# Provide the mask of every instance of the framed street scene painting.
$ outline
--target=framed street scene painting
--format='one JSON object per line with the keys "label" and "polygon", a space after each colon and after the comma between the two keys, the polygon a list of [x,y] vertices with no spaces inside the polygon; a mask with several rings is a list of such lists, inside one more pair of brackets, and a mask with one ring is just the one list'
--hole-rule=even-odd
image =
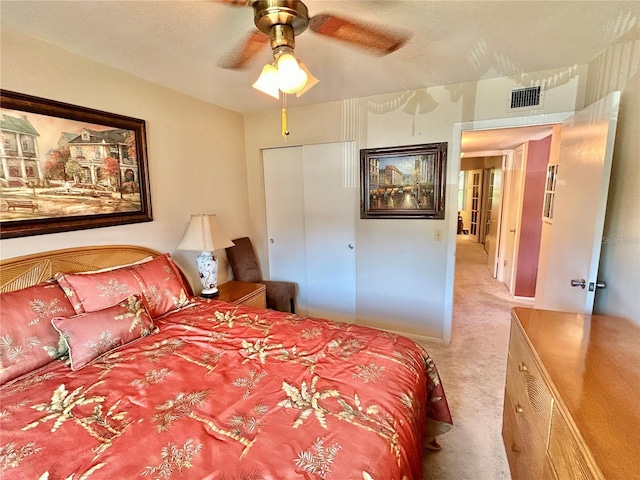
{"label": "framed street scene painting", "polygon": [[0,94],[0,239],[150,221],[152,220],[148,174],[145,124],[142,120],[8,91],[1,89]]}
{"label": "framed street scene painting", "polygon": [[366,149],[360,150],[361,170],[361,219],[387,219],[391,218],[414,219],[443,219],[445,214],[444,206],[445,200],[445,182],[447,142],[427,144]]}

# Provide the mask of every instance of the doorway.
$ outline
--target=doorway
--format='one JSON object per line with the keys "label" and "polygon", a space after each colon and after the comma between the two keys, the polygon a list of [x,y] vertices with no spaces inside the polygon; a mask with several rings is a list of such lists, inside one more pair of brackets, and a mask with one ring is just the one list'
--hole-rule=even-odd
{"label": "doorway", "polygon": [[[560,123],[571,116],[574,112],[564,112],[551,114],[538,115],[459,123],[453,126],[449,173],[452,178],[458,178],[461,170],[461,160],[463,152],[474,151],[476,155],[509,155],[510,150],[518,144],[511,141],[505,144],[502,136],[509,130],[522,133],[526,132],[531,133],[536,128],[550,128],[551,125]],[[450,341],[451,337],[453,306],[453,288],[455,272],[455,253],[448,257],[447,276],[446,283],[448,287],[448,294],[450,301],[445,304],[445,318],[450,319],[445,324],[443,334],[445,342]],[[499,233],[496,242],[498,251],[502,248],[503,240]],[[494,189],[495,194],[504,190],[506,181],[504,174],[498,192]],[[451,225],[451,231],[455,233],[455,225]],[[464,133],[465,140],[464,151],[462,141]],[[505,212],[501,212],[500,217],[504,218]],[[453,243],[450,248],[456,249]]]}
{"label": "doorway", "polygon": [[[490,132],[492,137],[481,140],[486,143],[496,142],[505,147],[514,147],[500,156],[475,157],[476,152],[466,152],[460,168],[467,168],[469,164],[485,168],[472,171],[474,177],[479,176],[472,186],[474,196],[481,199],[477,208],[472,214],[477,216],[478,232],[476,236],[469,236],[470,240],[481,243],[487,255],[486,265],[493,277],[505,284],[510,294],[515,297],[530,298],[535,297],[538,255],[540,249],[542,225],[542,202],[544,195],[546,169],[549,161],[551,139],[554,132],[553,125],[512,129],[500,129]],[[463,143],[473,142],[474,135],[484,135],[488,132],[464,132]],[[476,193],[477,185],[481,186],[480,191]]]}
{"label": "doorway", "polygon": [[[541,240],[544,244],[536,264],[540,269],[541,284],[546,292],[539,296],[536,288],[534,306],[538,308],[591,314],[595,291],[606,286],[597,279],[607,197],[621,92],[615,91],[575,113],[544,115],[521,119],[520,125],[554,125],[553,129],[562,129],[562,142],[554,141],[549,160],[556,160],[563,177],[558,176],[553,183],[563,189],[554,190],[553,217],[553,229],[546,221],[541,224],[548,228],[542,230],[545,240]],[[458,175],[462,153],[463,132],[485,130],[489,139],[499,128],[509,129],[515,119],[502,119],[492,121],[454,125],[453,131],[451,175]],[[453,301],[452,294],[448,303],[450,307],[444,329],[444,341],[451,341]],[[455,255],[448,258],[447,280],[448,292],[453,293],[453,276],[455,272]],[[454,236],[448,244],[455,253]],[[508,201],[503,201],[506,210],[514,206]],[[577,246],[570,243],[575,238],[579,239]],[[501,238],[506,230],[501,226]],[[584,212],[580,216],[574,212]]]}

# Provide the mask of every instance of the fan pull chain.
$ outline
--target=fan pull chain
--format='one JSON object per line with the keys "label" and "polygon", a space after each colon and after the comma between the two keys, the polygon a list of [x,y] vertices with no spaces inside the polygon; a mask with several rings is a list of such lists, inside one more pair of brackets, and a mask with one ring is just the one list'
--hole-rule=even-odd
{"label": "fan pull chain", "polygon": [[281,130],[282,135],[286,142],[286,138],[289,134],[287,119],[287,113],[286,109],[287,105],[286,98],[286,94],[283,93],[282,96],[283,106],[281,112],[281,120],[282,132]]}

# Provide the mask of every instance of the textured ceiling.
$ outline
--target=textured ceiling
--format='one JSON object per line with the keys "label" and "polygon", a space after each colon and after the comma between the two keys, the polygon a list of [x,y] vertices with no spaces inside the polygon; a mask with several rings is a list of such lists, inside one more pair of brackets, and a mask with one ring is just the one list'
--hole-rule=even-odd
{"label": "textured ceiling", "polygon": [[[382,58],[306,30],[296,40],[296,53],[321,82],[300,98],[290,97],[289,106],[311,104],[476,80],[500,76],[512,76],[527,82],[525,73],[554,68],[570,68],[592,61],[604,48],[617,41],[638,35],[639,1],[427,1],[307,0],[310,15],[326,12],[407,32],[412,37],[403,48]],[[229,71],[216,66],[254,29],[251,8],[230,6],[216,1],[21,1],[1,0],[0,5],[1,26],[44,40],[70,51],[184,93],[239,112],[247,112],[276,107],[277,101],[251,88],[263,65],[271,59],[270,48],[265,48],[244,71]]]}

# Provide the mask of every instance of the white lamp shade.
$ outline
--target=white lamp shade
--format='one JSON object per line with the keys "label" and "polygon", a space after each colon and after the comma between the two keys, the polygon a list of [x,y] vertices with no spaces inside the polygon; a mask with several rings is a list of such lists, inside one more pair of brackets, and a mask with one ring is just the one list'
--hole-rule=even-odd
{"label": "white lamp shade", "polygon": [[215,214],[210,215],[206,214],[195,214],[191,216],[189,224],[181,241],[177,247],[180,250],[207,251],[212,251],[233,246],[234,244],[223,232],[219,225]]}

